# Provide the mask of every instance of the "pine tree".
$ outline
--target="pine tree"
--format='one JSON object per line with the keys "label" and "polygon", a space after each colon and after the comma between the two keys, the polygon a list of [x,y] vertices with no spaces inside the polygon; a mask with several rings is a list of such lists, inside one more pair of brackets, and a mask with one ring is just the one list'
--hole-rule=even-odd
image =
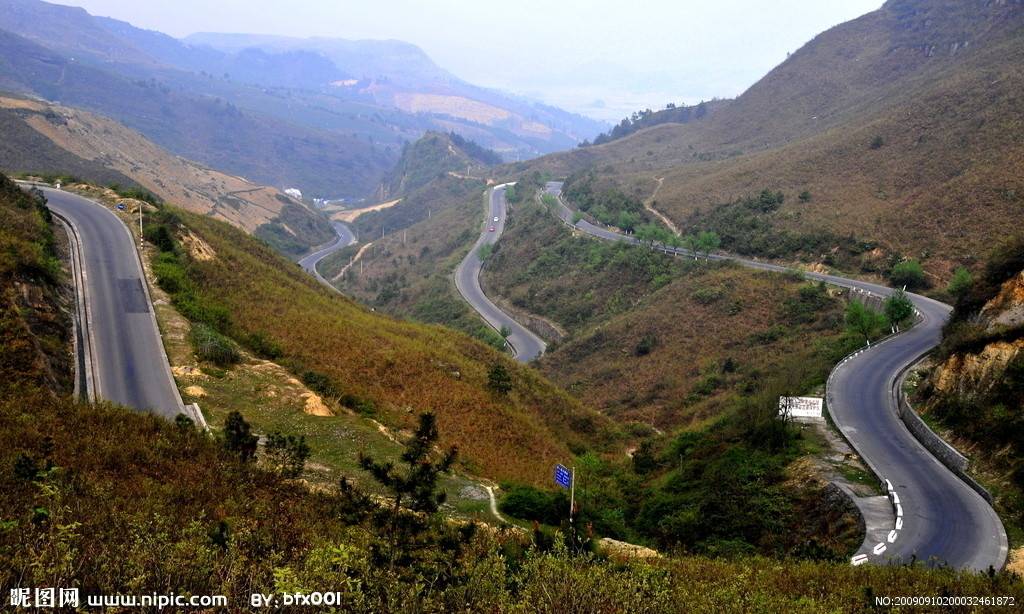
{"label": "pine tree", "polygon": [[506,368],[500,363],[495,363],[490,369],[488,373],[488,387],[492,390],[500,394],[506,394],[512,390],[513,386],[510,374]]}
{"label": "pine tree", "polygon": [[368,520],[374,531],[375,539],[370,548],[371,560],[375,567],[403,576],[419,576],[428,569],[442,584],[462,553],[462,544],[469,540],[475,531],[475,524],[453,528],[440,518],[439,508],[446,500],[446,493],[438,488],[441,475],[449,473],[458,454],[454,446],[439,455],[434,452],[438,437],[435,415],[428,413],[420,414],[419,425],[413,437],[407,442],[401,458],[402,471],[392,462],[379,462],[368,456],[360,455],[360,465],[388,492],[386,504],[378,505],[346,480],[341,480],[340,491],[346,504],[344,512],[350,522]]}
{"label": "pine tree", "polygon": [[251,428],[242,415],[236,411],[231,411],[225,423],[223,444],[225,449],[239,456],[242,461],[249,461],[255,458],[258,445],[258,438],[251,433]]}

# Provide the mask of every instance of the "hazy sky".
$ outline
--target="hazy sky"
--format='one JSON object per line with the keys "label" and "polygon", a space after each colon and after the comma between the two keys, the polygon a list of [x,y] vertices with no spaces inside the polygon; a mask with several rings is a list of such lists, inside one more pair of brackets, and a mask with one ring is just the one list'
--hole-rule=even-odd
{"label": "hazy sky", "polygon": [[196,0],[50,0],[84,7],[94,14],[114,17],[176,36],[202,31],[258,33],[349,38],[394,38],[418,44],[441,66],[472,82],[538,97],[562,106],[612,119],[633,108],[737,95],[816,34],[832,26],[878,8],[883,0],[656,0],[626,2],[619,0],[523,0],[499,2],[495,0]]}

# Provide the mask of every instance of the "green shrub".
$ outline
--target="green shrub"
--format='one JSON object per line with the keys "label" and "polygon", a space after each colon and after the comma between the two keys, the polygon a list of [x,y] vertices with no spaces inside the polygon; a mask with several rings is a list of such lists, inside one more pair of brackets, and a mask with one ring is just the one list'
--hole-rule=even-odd
{"label": "green shrub", "polygon": [[225,306],[208,297],[196,294],[187,289],[172,296],[172,303],[184,317],[195,323],[205,324],[218,331],[225,331],[229,329],[231,320],[230,313]]}
{"label": "green shrub", "polygon": [[693,292],[692,297],[694,300],[703,305],[708,305],[717,301],[725,295],[725,291],[722,287],[716,286],[701,288]]}
{"label": "green shrub", "polygon": [[199,359],[211,362],[220,367],[228,367],[241,362],[241,355],[235,343],[206,324],[199,323],[192,326],[191,337],[192,345]]}
{"label": "green shrub", "polygon": [[175,251],[176,243],[171,232],[165,224],[158,224],[154,225],[147,225],[144,230],[144,235],[147,241],[154,245],[162,252],[170,252]]}
{"label": "green shrub", "polygon": [[657,345],[658,341],[657,336],[653,333],[647,333],[639,341],[634,351],[635,355],[639,357],[649,354]]}
{"label": "green shrub", "polygon": [[897,286],[905,286],[909,289],[921,288],[925,286],[925,273],[920,263],[915,260],[909,259],[898,263],[890,269],[889,277],[891,282]]}
{"label": "green shrub", "polygon": [[956,270],[947,287],[947,291],[952,295],[958,299],[969,291],[973,282],[973,278],[970,272],[964,267],[959,267]]}
{"label": "green shrub", "polygon": [[506,394],[512,390],[513,385],[510,373],[503,364],[499,362],[492,365],[488,372],[488,388],[499,394]]}
{"label": "green shrub", "polygon": [[893,294],[886,298],[883,306],[885,315],[891,325],[898,326],[910,318],[914,313],[914,308],[913,304],[902,289],[897,289]]}
{"label": "green shrub", "polygon": [[155,257],[152,262],[152,270],[157,279],[157,285],[173,297],[189,289],[190,285],[186,272],[174,254],[169,252],[164,252]]}
{"label": "green shrub", "polygon": [[246,340],[248,347],[254,351],[260,357],[270,360],[277,360],[283,356],[283,350],[280,345],[260,332],[255,332],[250,334]]}
{"label": "green shrub", "polygon": [[786,327],[779,325],[775,325],[763,331],[757,332],[751,335],[751,340],[753,343],[762,345],[769,344],[785,336],[788,331]]}
{"label": "green shrub", "polygon": [[369,417],[375,415],[377,411],[376,405],[372,400],[360,397],[350,393],[345,393],[340,396],[339,401],[342,405],[351,409],[362,415]]}
{"label": "green shrub", "polygon": [[845,321],[848,331],[862,339],[867,340],[873,339],[879,335],[886,322],[885,317],[881,314],[874,311],[862,303],[856,300],[852,300],[848,303],[845,315]]}
{"label": "green shrub", "polygon": [[300,476],[311,453],[311,449],[307,443],[304,436],[284,435],[277,432],[270,432],[264,445],[264,463],[273,471],[286,478],[296,478]]}
{"label": "green shrub", "polygon": [[254,460],[258,445],[258,439],[256,435],[252,434],[250,425],[238,411],[232,411],[228,416],[225,422],[222,442],[224,449],[230,453],[239,457],[244,462]]}
{"label": "green shrub", "polygon": [[500,503],[500,508],[503,513],[519,519],[535,521],[550,525],[557,525],[568,516],[569,501],[564,492],[558,492],[544,491],[531,486],[515,485],[508,488]]}
{"label": "green shrub", "polygon": [[307,387],[321,395],[322,397],[332,399],[340,399],[342,396],[342,392],[327,375],[311,370],[307,370],[302,375],[301,380]]}

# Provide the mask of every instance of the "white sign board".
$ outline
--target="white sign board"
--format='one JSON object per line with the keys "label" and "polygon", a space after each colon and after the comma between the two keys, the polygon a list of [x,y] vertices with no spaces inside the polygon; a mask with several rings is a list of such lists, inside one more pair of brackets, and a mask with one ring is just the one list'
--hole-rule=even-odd
{"label": "white sign board", "polygon": [[818,397],[785,397],[780,397],[779,406],[779,415],[791,418],[822,418],[823,399]]}

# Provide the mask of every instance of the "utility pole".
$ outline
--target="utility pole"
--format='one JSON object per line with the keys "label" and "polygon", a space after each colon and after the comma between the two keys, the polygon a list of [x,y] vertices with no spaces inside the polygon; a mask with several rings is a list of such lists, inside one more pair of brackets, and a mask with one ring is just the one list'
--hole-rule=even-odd
{"label": "utility pole", "polygon": [[573,515],[575,507],[574,499],[575,491],[575,467],[572,467],[571,471],[570,488],[570,501],[569,520],[571,526],[573,522]]}

